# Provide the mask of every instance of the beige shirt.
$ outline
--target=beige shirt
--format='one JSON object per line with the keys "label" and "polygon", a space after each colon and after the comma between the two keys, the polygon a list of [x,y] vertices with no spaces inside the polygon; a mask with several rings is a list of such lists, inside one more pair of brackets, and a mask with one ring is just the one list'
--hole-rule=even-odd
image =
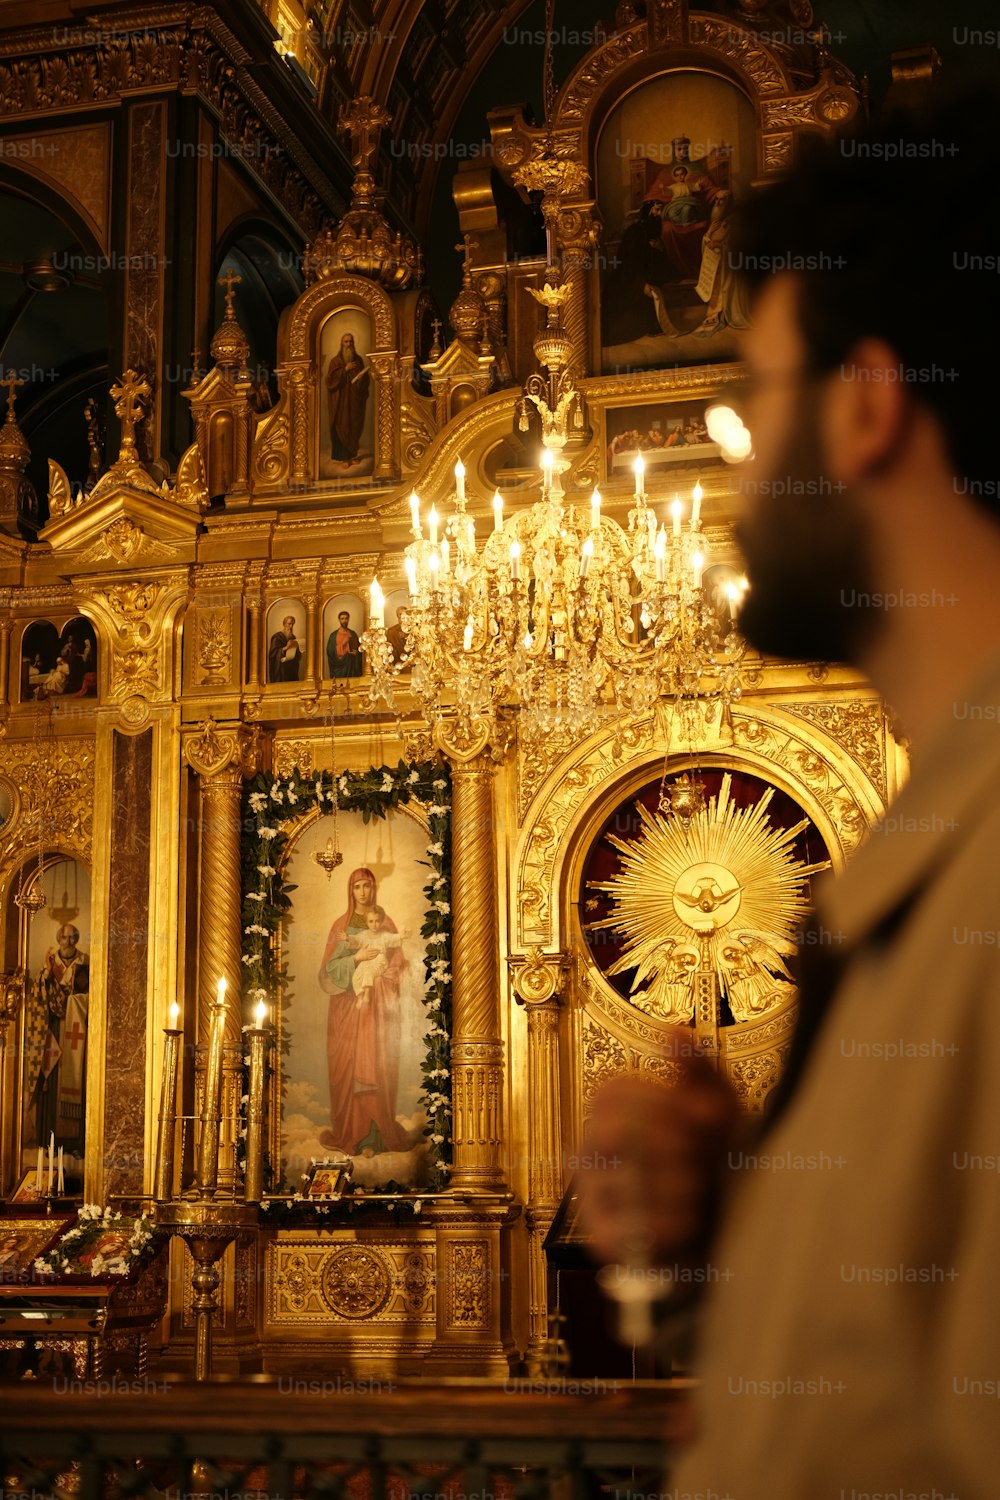
{"label": "beige shirt", "polygon": [[953,706],[953,715],[914,766],[911,780],[842,879],[825,885],[818,901],[821,932],[847,960],[847,968],[790,1105],[758,1147],[758,1159],[733,1153],[739,1175],[713,1256],[700,1352],[699,1433],[670,1476],[667,1495],[739,1500],[996,1500],[1000,1493],[1000,662]]}

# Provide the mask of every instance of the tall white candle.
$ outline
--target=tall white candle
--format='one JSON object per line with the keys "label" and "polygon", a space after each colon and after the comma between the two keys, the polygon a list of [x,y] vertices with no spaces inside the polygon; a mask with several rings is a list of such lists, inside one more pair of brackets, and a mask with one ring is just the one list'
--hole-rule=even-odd
{"label": "tall white candle", "polygon": [[407,556],[404,562],[404,568],[407,577],[408,591],[411,598],[416,596],[417,592],[417,570],[416,563],[413,557]]}
{"label": "tall white candle", "polygon": [[466,470],[460,458],[456,463],[454,472],[456,483],[457,497],[459,501],[465,501],[465,480]]}
{"label": "tall white candle", "polygon": [[61,1145],[58,1150],[58,1177],[57,1190],[59,1195],[62,1196],[65,1190],[64,1181],[64,1149]]}
{"label": "tall white candle", "polygon": [[419,498],[416,492],[412,491],[410,496],[411,524],[415,535],[419,537],[421,528],[420,517],[420,503]]}
{"label": "tall white candle", "polygon": [[48,1161],[48,1168],[47,1191],[50,1196],[53,1191],[54,1172],[55,1160],[55,1145],[54,1132],[50,1132],[50,1139]]}
{"label": "tall white candle", "polygon": [[512,581],[517,582],[520,577],[520,569],[521,547],[519,541],[515,540],[511,543],[510,550],[510,558]]}
{"label": "tall white candle", "polygon": [[594,544],[591,538],[587,537],[583,543],[581,551],[581,556],[579,568],[579,575],[581,580],[588,576],[589,569],[594,550]]}
{"label": "tall white candle", "polygon": [[599,489],[595,487],[592,493],[591,500],[591,527],[596,530],[600,526],[601,518],[601,513],[602,497]]}
{"label": "tall white candle", "polygon": [[42,1146],[38,1146],[36,1177],[36,1191],[40,1196],[44,1191],[44,1151]]}
{"label": "tall white candle", "polygon": [[635,494],[636,498],[640,498],[644,497],[644,461],[640,453],[638,454],[634,462],[633,466],[635,477]]}
{"label": "tall white candle", "polygon": [[705,559],[704,554],[700,552],[695,552],[692,557],[693,581],[696,588],[701,588]]}
{"label": "tall white candle", "polygon": [[672,533],[675,538],[680,536],[681,514],[681,503],[676,496],[670,507],[672,518]]}
{"label": "tall white candle", "polygon": [[692,530],[697,530],[700,520],[700,511],[703,495],[703,491],[700,482],[696,482],[693,492],[691,523]]}
{"label": "tall white candle", "polygon": [[503,502],[498,488],[494,493],[493,500],[494,530],[498,531],[502,529],[503,519]]}

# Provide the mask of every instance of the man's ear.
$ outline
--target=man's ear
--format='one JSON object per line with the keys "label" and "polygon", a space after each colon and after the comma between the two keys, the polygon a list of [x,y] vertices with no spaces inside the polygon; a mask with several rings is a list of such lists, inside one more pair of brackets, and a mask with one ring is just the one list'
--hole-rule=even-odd
{"label": "man's ear", "polygon": [[886,342],[866,337],[853,346],[839,367],[828,375],[822,427],[826,469],[832,478],[851,484],[881,470],[895,455],[907,423],[910,399],[900,357]]}

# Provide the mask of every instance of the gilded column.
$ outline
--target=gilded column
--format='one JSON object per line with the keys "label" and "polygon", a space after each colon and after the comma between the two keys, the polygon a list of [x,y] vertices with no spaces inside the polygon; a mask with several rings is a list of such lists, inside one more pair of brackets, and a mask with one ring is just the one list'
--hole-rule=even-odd
{"label": "gilded column", "polygon": [[219,1171],[219,1187],[232,1186],[235,1169],[230,1149],[239,1099],[239,1061],[242,1049],[241,1024],[242,963],[240,826],[243,777],[253,775],[257,766],[257,734],[238,727],[221,731],[211,718],[184,743],[187,762],[199,774],[201,802],[201,848],[198,951],[198,1038],[206,1044],[210,1036],[219,978],[226,979],[225,1020],[225,1056],[222,1093],[223,1139],[226,1145]]}
{"label": "gilded column", "polygon": [[452,966],[453,982],[453,1028],[452,1057],[454,1162],[451,1178],[452,1187],[495,1192],[503,1187],[500,1162],[503,1061],[500,1033],[500,1011],[494,795],[494,770],[485,752],[485,734],[474,741],[457,743],[439,736],[438,743],[453,763],[452,878],[453,902]]}
{"label": "gilded column", "polygon": [[10,636],[13,622],[7,615],[0,619],[0,725],[5,723],[9,709],[8,685],[9,681],[9,658]]}
{"label": "gilded column", "polygon": [[515,999],[526,1008],[528,1027],[528,1200],[526,1214],[529,1268],[529,1340],[526,1352],[529,1374],[542,1374],[548,1336],[547,1263],[543,1245],[564,1192],[563,1174],[559,1048],[559,1006],[566,970],[565,956],[544,956],[538,948],[532,948],[526,959],[512,960]]}
{"label": "gilded column", "polygon": [[563,280],[570,288],[570,296],[564,310],[563,327],[573,346],[572,370],[584,375],[590,368],[590,334],[588,326],[588,307],[595,304],[588,295],[594,275],[595,254],[599,233],[594,217],[594,203],[588,202],[560,209],[558,219],[558,241],[562,254]]}

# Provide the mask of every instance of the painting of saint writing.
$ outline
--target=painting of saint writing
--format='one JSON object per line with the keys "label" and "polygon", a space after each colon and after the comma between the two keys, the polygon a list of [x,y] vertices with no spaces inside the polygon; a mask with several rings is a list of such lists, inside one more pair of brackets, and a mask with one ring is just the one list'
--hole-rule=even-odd
{"label": "painting of saint writing", "polygon": [[296,888],[283,947],[288,972],[282,989],[281,1026],[288,1043],[282,1101],[281,1154],[288,1180],[326,1152],[341,1151],[352,1159],[356,1183],[372,1187],[389,1181],[418,1183],[426,1151],[422,1064],[430,1021],[423,1004],[425,940],[419,935],[426,903],[423,893],[426,832],[413,817],[395,812],[373,829],[358,814],[340,813],[337,827],[345,863],[329,880],[311,857],[325,846],[328,822],[316,819],[296,840],[287,871]]}

